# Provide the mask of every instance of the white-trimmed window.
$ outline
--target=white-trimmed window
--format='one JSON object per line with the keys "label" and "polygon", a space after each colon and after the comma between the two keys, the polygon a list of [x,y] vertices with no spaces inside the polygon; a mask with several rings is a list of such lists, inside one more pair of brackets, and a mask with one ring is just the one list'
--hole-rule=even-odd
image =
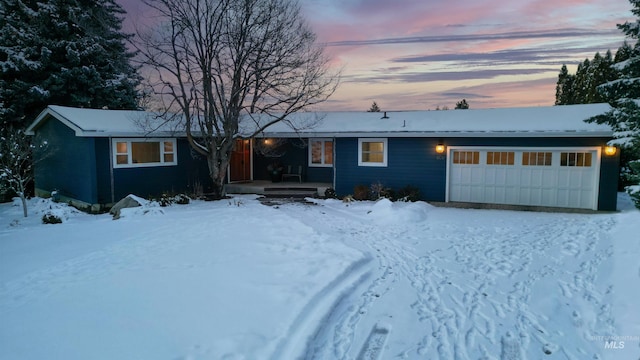
{"label": "white-trimmed window", "polygon": [[475,165],[479,164],[480,158],[480,151],[453,151],[453,164],[468,164]]}
{"label": "white-trimmed window", "polygon": [[387,156],[388,147],[387,138],[360,138],[358,141],[358,166],[373,166],[386,167],[388,155]]}
{"label": "white-trimmed window", "polygon": [[112,139],[113,157],[113,164],[114,168],[138,167],[167,166],[177,165],[177,148],[176,139],[156,139],[135,138],[131,139]]}
{"label": "white-trimmed window", "polygon": [[333,164],[333,148],[334,144],[332,139],[310,139],[309,144],[309,166],[314,167],[331,167]]}
{"label": "white-trimmed window", "polygon": [[561,162],[560,166],[579,167],[592,167],[592,154],[589,152],[561,152]]}

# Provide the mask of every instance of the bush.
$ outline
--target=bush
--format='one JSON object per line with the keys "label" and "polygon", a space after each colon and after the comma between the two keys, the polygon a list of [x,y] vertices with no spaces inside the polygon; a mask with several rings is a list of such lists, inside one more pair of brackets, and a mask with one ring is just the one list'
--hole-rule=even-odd
{"label": "bush", "polygon": [[170,195],[165,193],[157,200],[161,207],[171,206],[169,205],[176,204],[185,205],[190,203],[190,198],[186,195],[182,194],[174,195]]}
{"label": "bush", "polygon": [[369,186],[365,185],[356,185],[354,188],[354,192],[353,199],[358,200],[369,200],[370,198],[370,193]]}
{"label": "bush", "polygon": [[56,215],[55,215],[51,213],[45,213],[42,218],[42,222],[45,224],[58,224],[62,223],[62,219]]}
{"label": "bush", "polygon": [[337,199],[337,195],[335,189],[331,188],[327,188],[324,193],[325,198],[330,199]]}
{"label": "bush", "polygon": [[190,203],[190,199],[187,195],[181,194],[179,194],[174,197],[174,202],[177,204],[182,205],[186,205]]}
{"label": "bush", "polygon": [[398,190],[397,196],[397,200],[399,201],[412,202],[419,201],[420,199],[420,192],[418,188],[410,185],[408,185]]}

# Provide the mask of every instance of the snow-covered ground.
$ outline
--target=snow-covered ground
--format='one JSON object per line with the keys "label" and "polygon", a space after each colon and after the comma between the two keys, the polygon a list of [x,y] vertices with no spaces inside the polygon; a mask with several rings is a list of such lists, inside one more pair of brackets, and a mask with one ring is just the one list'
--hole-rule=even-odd
{"label": "snow-covered ground", "polygon": [[[451,359],[640,359],[640,212],[633,209],[626,195],[621,195],[619,214],[578,214],[435,208],[425,203],[357,202],[345,203],[335,200],[314,200],[315,204],[294,203],[271,207],[260,204],[253,196],[238,196],[228,200],[126,210],[118,221],[107,215],[87,215],[40,198],[30,201],[30,218],[22,219],[19,204],[0,204],[0,359]],[[43,225],[39,220],[49,210],[65,218],[63,224]]]}

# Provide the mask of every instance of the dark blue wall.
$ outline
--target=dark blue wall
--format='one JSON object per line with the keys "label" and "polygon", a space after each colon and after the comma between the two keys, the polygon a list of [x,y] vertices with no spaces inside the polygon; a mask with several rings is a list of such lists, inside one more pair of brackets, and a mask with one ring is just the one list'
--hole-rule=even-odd
{"label": "dark blue wall", "polygon": [[421,196],[424,200],[435,201],[444,201],[446,184],[446,158],[435,153],[435,145],[439,143],[437,139],[421,138],[388,138],[388,156],[387,167],[378,167],[358,166],[358,138],[338,138],[336,142],[336,192],[340,196],[354,193],[355,185],[369,185],[380,182],[385,186],[396,190],[409,185],[419,188]]}
{"label": "dark blue wall", "polygon": [[128,168],[117,168],[113,170],[115,195],[115,202],[129,194],[133,194],[147,198],[153,198],[165,193],[193,193],[194,185],[198,181],[203,187],[205,192],[210,192],[212,182],[208,175],[208,169],[206,163],[206,158],[192,155],[192,151],[186,139],[177,139],[178,165],[174,166],[163,166]]}
{"label": "dark blue wall", "polygon": [[[479,138],[388,138],[388,167],[368,167],[358,166],[358,138],[337,138],[336,143],[336,192],[340,196],[354,193],[355,185],[369,185],[380,182],[386,187],[396,189],[409,185],[419,188],[422,199],[429,201],[445,201],[446,185],[446,157],[435,153],[436,144],[441,143],[447,146],[502,146],[525,147],[560,147],[583,146],[604,146],[610,138],[508,138]],[[617,195],[618,158],[602,156],[599,204],[598,210],[616,210]]]}
{"label": "dark blue wall", "polygon": [[192,155],[192,151],[186,139],[177,139],[178,166],[167,166],[113,169],[114,195],[112,191],[110,138],[102,138],[76,137],[74,131],[55,119],[50,117],[36,132],[36,141],[47,140],[49,144],[45,160],[37,163],[35,167],[35,187],[48,191],[58,190],[61,195],[92,204],[107,204],[119,200],[130,193],[145,197],[155,197],[164,193],[176,193],[180,192],[193,193],[196,181],[201,184],[204,192],[211,192],[211,183],[205,158]]}
{"label": "dark blue wall", "polygon": [[[94,139],[76,137],[74,131],[58,121],[50,118],[36,131],[36,141],[46,140],[49,144],[42,161],[38,161],[35,166],[35,187],[47,191],[57,190],[62,195],[89,203],[97,203],[96,157]],[[37,153],[36,158],[42,155]]]}
{"label": "dark blue wall", "polygon": [[618,151],[615,156],[607,156],[603,154],[601,163],[600,176],[600,185],[598,203],[598,210],[609,211],[617,211],[617,186],[619,178],[619,171],[620,151]]}

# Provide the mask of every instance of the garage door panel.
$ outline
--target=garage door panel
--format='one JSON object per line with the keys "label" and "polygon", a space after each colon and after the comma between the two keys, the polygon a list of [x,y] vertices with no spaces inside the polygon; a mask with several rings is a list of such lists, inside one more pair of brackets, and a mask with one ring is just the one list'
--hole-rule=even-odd
{"label": "garage door panel", "polygon": [[470,149],[460,150],[469,153],[480,154],[475,158],[476,163],[455,164],[452,160],[453,156],[449,156],[449,201],[456,201],[524,205],[568,207],[595,209],[597,203],[598,173],[599,153],[592,149],[549,150],[507,149],[490,149],[484,150]]}

